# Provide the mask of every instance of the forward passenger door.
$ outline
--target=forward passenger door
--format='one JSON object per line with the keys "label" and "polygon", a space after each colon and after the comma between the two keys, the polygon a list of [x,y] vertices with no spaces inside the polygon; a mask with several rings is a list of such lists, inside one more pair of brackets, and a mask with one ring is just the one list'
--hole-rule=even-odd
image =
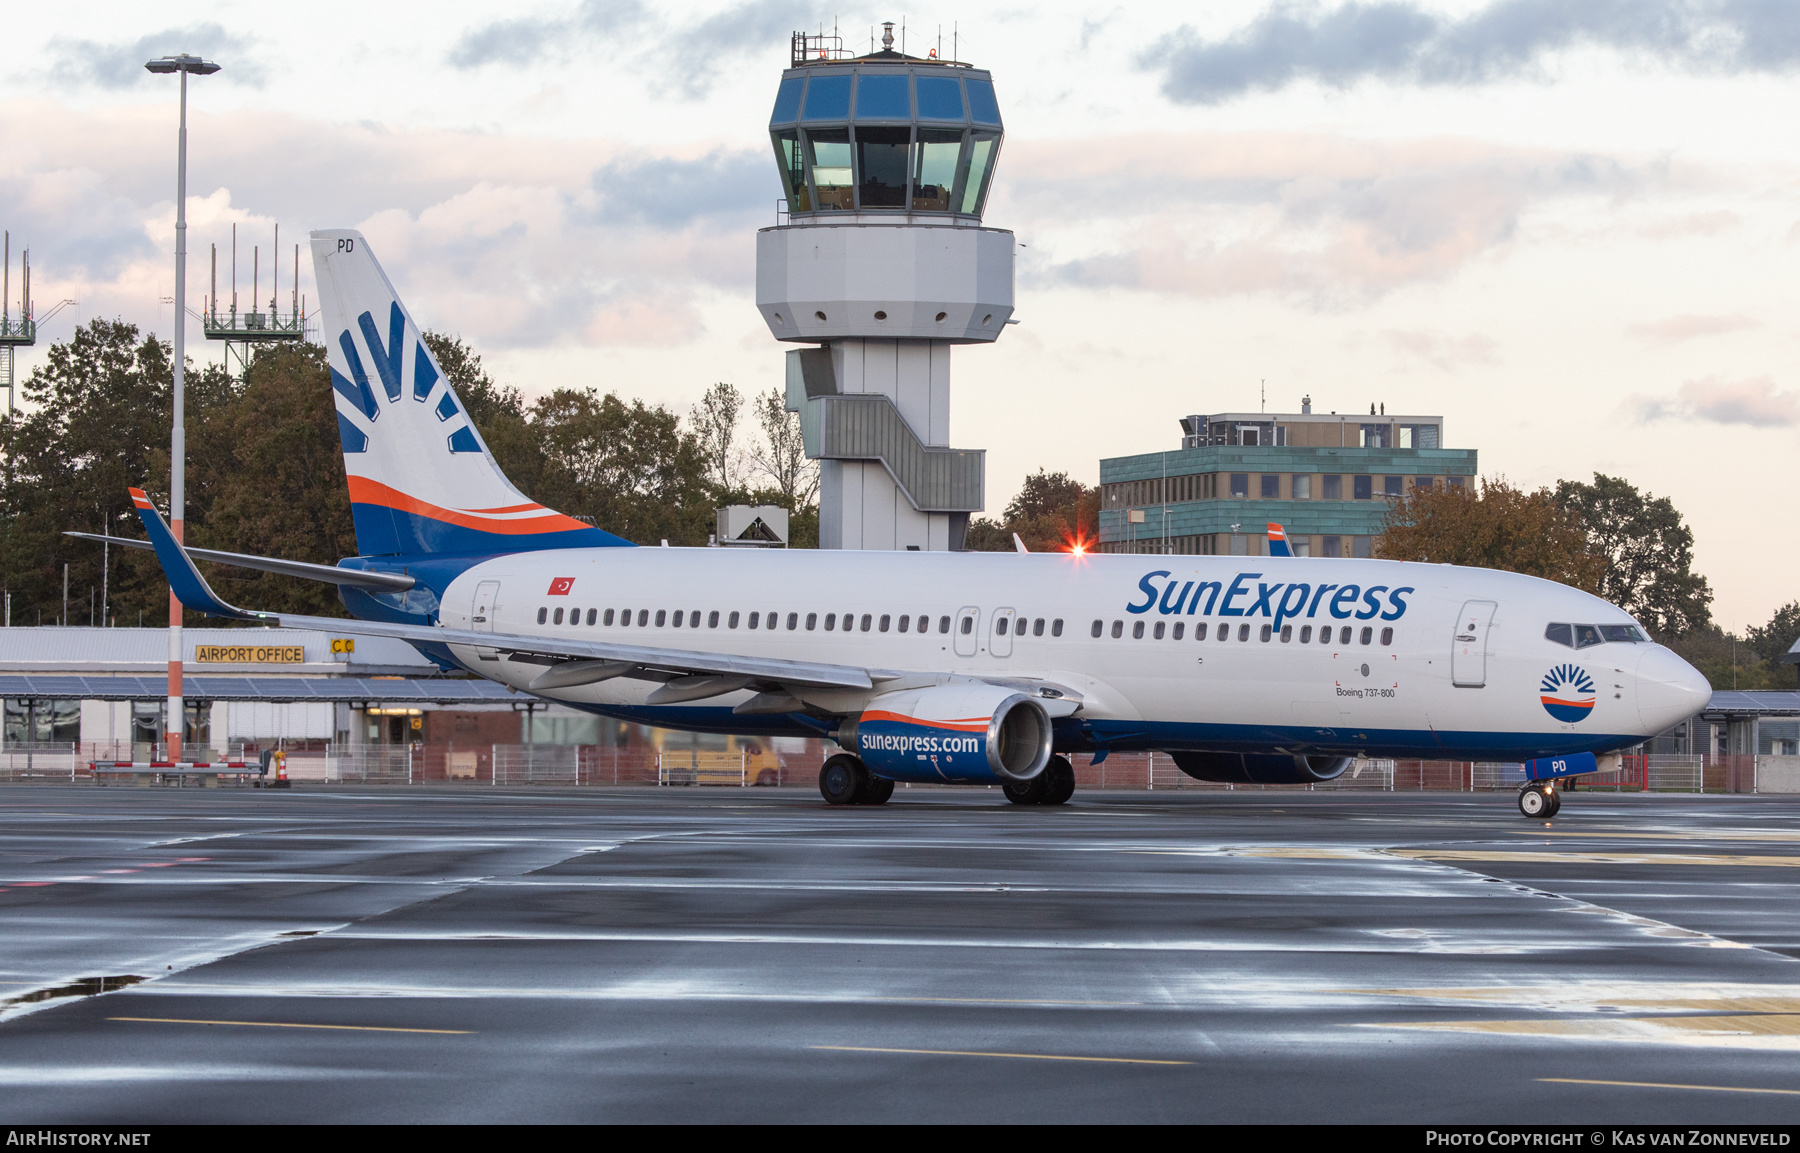
{"label": "forward passenger door", "polygon": [[[494,633],[498,606],[498,592],[500,585],[498,581],[482,581],[478,585],[473,598],[471,616],[471,630],[479,632]],[[498,650],[479,646],[476,651],[479,660],[499,660]]]}
{"label": "forward passenger door", "polygon": [[1452,680],[1455,687],[1485,687],[1485,660],[1492,619],[1497,609],[1497,602],[1483,600],[1472,600],[1463,605],[1456,624],[1452,657]]}

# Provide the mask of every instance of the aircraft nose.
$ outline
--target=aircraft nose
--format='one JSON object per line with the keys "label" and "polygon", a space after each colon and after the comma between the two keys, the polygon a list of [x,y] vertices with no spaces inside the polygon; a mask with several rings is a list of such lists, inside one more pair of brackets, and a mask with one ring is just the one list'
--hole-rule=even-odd
{"label": "aircraft nose", "polygon": [[1713,689],[1701,673],[1670,650],[1660,645],[1646,646],[1637,670],[1637,694],[1640,716],[1647,735],[1662,732],[1702,711],[1710,701]]}

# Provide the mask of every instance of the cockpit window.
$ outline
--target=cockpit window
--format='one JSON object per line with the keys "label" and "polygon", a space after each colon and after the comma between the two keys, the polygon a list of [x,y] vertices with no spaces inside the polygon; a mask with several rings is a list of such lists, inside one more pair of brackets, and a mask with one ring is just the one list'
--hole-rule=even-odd
{"label": "cockpit window", "polygon": [[1644,643],[1646,639],[1636,627],[1628,625],[1607,625],[1600,628],[1607,642]]}
{"label": "cockpit window", "polygon": [[1574,648],[1573,632],[1571,625],[1564,623],[1551,623],[1546,627],[1545,638],[1551,642]]}
{"label": "cockpit window", "polygon": [[1603,643],[1604,638],[1598,628],[1592,625],[1578,624],[1573,626],[1575,632],[1576,648],[1585,648]]}

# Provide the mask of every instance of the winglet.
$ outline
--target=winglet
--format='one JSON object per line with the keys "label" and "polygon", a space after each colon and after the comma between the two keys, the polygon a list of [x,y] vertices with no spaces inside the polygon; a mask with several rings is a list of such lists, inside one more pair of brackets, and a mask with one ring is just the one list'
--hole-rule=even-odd
{"label": "winglet", "polygon": [[1017,532],[1012,534],[1012,540],[1014,544],[1016,553],[1024,554],[1030,552]]}
{"label": "winglet", "polygon": [[172,590],[183,605],[209,615],[245,620],[264,620],[264,615],[241,611],[218,598],[209,587],[143,490],[132,487],[129,491]]}
{"label": "winglet", "polygon": [[1269,555],[1279,557],[1290,557],[1294,555],[1289,546],[1283,526],[1275,522],[1267,522],[1267,530]]}

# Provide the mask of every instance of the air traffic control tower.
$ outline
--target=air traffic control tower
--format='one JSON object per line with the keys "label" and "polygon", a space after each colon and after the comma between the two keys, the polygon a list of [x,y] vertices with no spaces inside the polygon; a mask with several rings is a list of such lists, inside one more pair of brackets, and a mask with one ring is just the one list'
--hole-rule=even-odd
{"label": "air traffic control tower", "polygon": [[823,548],[945,551],[961,549],[970,514],[984,509],[985,451],[948,447],[952,346],[993,342],[1008,324],[1013,308],[1014,234],[982,226],[982,213],[1001,145],[1002,127],[990,74],[962,63],[896,52],[889,23],[880,50],[854,57],[832,36],[793,35],[791,66],[783,75],[769,126],[786,194],[786,221],[758,232],[757,305],[776,340],[808,346],[787,352],[787,407],[800,415],[807,455],[821,462],[820,541]]}

